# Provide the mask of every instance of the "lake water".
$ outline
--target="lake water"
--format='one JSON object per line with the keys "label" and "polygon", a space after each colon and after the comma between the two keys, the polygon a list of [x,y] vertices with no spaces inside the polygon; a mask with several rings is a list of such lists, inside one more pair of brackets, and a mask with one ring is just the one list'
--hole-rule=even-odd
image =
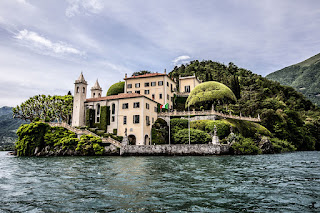
{"label": "lake water", "polygon": [[45,158],[8,156],[6,152],[0,152],[0,212],[143,212],[172,212],[176,211],[197,212],[280,212],[320,212],[320,152],[301,152],[271,155],[243,156],[220,156],[160,157],[49,157]]}

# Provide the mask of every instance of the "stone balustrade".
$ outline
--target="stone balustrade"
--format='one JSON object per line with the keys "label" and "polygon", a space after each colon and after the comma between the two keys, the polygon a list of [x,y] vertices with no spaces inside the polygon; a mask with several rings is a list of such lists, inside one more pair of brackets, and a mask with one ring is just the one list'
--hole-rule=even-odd
{"label": "stone balustrade", "polygon": [[166,117],[189,116],[204,116],[213,115],[218,116],[224,118],[229,118],[238,120],[242,120],[256,122],[261,122],[261,121],[259,114],[257,118],[252,118],[251,116],[247,117],[243,116],[240,114],[240,116],[236,115],[229,114],[225,114],[221,112],[218,112],[214,110],[210,110],[194,111],[196,110],[188,111],[177,111],[175,110],[171,112],[162,112],[158,113],[158,117]]}

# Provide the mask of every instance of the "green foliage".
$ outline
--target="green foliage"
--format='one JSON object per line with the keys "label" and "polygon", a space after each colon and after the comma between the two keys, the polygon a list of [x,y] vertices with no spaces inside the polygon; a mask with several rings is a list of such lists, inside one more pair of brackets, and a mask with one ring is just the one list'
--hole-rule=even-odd
{"label": "green foliage", "polygon": [[188,97],[179,97],[175,96],[174,103],[174,109],[178,110],[176,111],[181,111],[185,110],[185,106],[187,98]]}
{"label": "green foliage", "polygon": [[233,154],[240,155],[248,155],[257,154],[261,154],[262,152],[260,149],[251,138],[246,138],[240,135],[236,138],[236,142],[233,143],[231,147],[231,151]]}
{"label": "green foliage", "polygon": [[95,123],[95,126],[101,130],[107,131],[105,130],[107,130],[108,120],[108,116],[110,119],[110,110],[109,112],[110,107],[108,106],[101,106],[100,109],[100,121],[99,123]]}
{"label": "green foliage", "polygon": [[93,109],[86,109],[86,126],[89,126],[87,127],[92,128],[94,124],[95,118],[95,110]]}
{"label": "green foliage", "polygon": [[48,128],[44,136],[44,140],[46,145],[52,145],[57,146],[61,144],[61,140],[64,139],[72,138],[76,138],[76,134],[62,127],[51,127],[49,128]]}
{"label": "green foliage", "polygon": [[200,84],[193,89],[190,94],[187,100],[186,104],[186,108],[189,106],[201,105],[205,105],[209,106],[210,109],[213,103],[215,105],[218,103],[227,103],[231,101],[236,101],[236,98],[232,91],[225,85],[221,83],[213,81],[209,81],[211,82],[207,82]]}
{"label": "green foliage", "polygon": [[69,95],[63,96],[53,96],[37,95],[30,98],[19,106],[12,109],[14,118],[18,118],[22,119],[26,121],[34,121],[34,119],[38,118],[42,120],[50,121],[67,122],[69,121],[72,113],[73,107],[73,96]]}
{"label": "green foliage", "polygon": [[291,144],[287,141],[285,140],[281,140],[277,138],[271,138],[270,140],[273,146],[275,153],[290,152],[294,151],[296,150],[295,146]]}
{"label": "green foliage", "polygon": [[280,82],[281,84],[291,86],[296,89],[296,91],[300,92],[306,97],[314,103],[320,106],[320,100],[317,94],[320,94],[320,72],[319,74],[320,66],[320,54],[318,54],[302,62],[282,69],[274,72],[266,76],[268,79]]}
{"label": "green foliage", "polygon": [[135,72],[131,75],[133,76],[137,76],[142,75],[149,74],[152,72],[145,70],[141,70],[143,71]]}
{"label": "green foliage", "polygon": [[80,138],[80,140],[77,145],[76,151],[78,151],[82,153],[84,155],[101,155],[103,152],[103,148],[101,145],[102,141],[100,137],[98,137],[90,135],[82,135]]}
{"label": "green foliage", "polygon": [[206,130],[206,127],[208,123],[213,122],[210,120],[196,120],[198,121],[193,121],[190,123],[190,127],[194,129],[198,129],[204,131]]}
{"label": "green foliage", "polygon": [[214,120],[210,121],[209,120],[206,124],[205,129],[206,132],[214,133],[214,126],[218,127],[217,128],[217,136],[221,139],[225,138],[226,137],[230,134],[230,128],[232,125],[231,123],[226,120]]}
{"label": "green foliage", "polygon": [[158,118],[152,126],[151,135],[152,133],[151,144],[164,144],[168,143],[168,139],[169,135],[168,136],[169,128],[166,121],[160,118]]}
{"label": "green foliage", "polygon": [[236,133],[237,132],[238,132],[245,137],[258,138],[261,136],[272,136],[271,132],[268,129],[261,125],[257,123],[246,121],[230,119],[227,119],[227,120],[234,128]]}
{"label": "green foliage", "polygon": [[239,81],[237,76],[233,75],[231,79],[231,86],[230,88],[238,100],[239,99],[241,98],[240,91],[240,86]]}
{"label": "green foliage", "polygon": [[124,93],[124,90],[125,82],[120,82],[116,83],[111,86],[110,87],[107,92],[107,96],[116,95],[118,95],[120,93]]}
{"label": "green foliage", "polygon": [[18,157],[19,156],[29,156],[33,155],[36,147],[43,147],[45,144],[45,134],[50,127],[48,124],[40,122],[35,122],[33,123],[21,125],[19,129],[17,130],[18,140],[16,143],[16,148]]}
{"label": "green foliage", "polygon": [[[211,140],[211,139],[210,135],[203,131],[196,129],[190,129],[190,142],[193,144],[205,144],[210,142]],[[189,130],[187,129],[183,129],[181,130],[180,130],[176,133],[173,135],[174,139],[174,142],[177,144],[188,144],[189,142]]]}
{"label": "green foliage", "polygon": [[117,135],[117,129],[113,129],[113,134],[116,135]]}
{"label": "green foliage", "polygon": [[188,120],[186,119],[174,118],[170,120],[171,133],[173,134],[177,132],[182,129],[187,128],[188,128]]}
{"label": "green foliage", "polygon": [[64,149],[74,149],[77,145],[79,141],[79,139],[75,137],[65,137],[61,139],[56,143],[54,144],[55,148],[57,146],[61,146],[63,150]]}

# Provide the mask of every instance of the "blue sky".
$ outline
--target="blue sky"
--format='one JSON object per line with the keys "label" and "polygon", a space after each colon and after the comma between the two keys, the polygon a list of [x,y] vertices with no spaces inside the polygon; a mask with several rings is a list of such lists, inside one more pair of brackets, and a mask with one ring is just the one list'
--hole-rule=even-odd
{"label": "blue sky", "polygon": [[226,64],[230,62],[264,76],[269,73],[304,60],[320,52],[320,0],[227,0],[223,1],[213,0],[160,0],[126,0],[51,0],[1,0],[0,5],[0,106],[14,106],[37,94],[65,95],[70,89],[73,93],[73,83],[82,71],[91,88],[97,78],[105,93],[112,84],[123,79],[125,73],[131,74],[136,71],[145,70],[156,72],[171,71],[174,66],[196,59],[218,61]]}

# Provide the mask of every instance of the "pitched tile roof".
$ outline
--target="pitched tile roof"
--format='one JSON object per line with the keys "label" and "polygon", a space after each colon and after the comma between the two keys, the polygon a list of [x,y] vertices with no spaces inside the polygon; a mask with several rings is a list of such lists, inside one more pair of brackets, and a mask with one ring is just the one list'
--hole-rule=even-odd
{"label": "pitched tile roof", "polygon": [[149,73],[147,74],[135,76],[124,78],[124,80],[129,79],[142,78],[151,77],[160,76],[164,76],[167,74],[159,73]]}

